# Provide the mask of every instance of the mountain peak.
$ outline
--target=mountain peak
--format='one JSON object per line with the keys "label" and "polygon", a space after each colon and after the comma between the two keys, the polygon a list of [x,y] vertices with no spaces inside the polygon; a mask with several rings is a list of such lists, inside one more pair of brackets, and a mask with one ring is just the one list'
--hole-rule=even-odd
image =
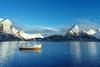
{"label": "mountain peak", "polygon": [[78,28],[80,27],[76,24],[71,27],[73,28]]}
{"label": "mountain peak", "polygon": [[79,26],[78,25],[74,25],[69,29],[69,33],[73,35],[75,35],[73,34],[79,35],[80,31]]}
{"label": "mountain peak", "polygon": [[3,23],[7,24],[12,25],[12,22],[8,19],[3,19],[1,23]]}
{"label": "mountain peak", "polygon": [[4,18],[0,18],[0,23],[6,26],[12,26],[12,24],[11,20]]}

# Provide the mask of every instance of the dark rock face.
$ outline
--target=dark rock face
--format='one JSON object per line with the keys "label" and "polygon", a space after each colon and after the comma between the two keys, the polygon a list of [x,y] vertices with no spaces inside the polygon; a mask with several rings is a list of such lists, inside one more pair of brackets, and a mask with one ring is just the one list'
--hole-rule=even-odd
{"label": "dark rock face", "polygon": [[0,41],[15,41],[22,40],[20,38],[16,37],[13,35],[6,33],[0,32]]}
{"label": "dark rock face", "polygon": [[46,37],[43,39],[41,40],[46,41],[65,41],[65,37],[61,35],[51,35],[53,36]]}

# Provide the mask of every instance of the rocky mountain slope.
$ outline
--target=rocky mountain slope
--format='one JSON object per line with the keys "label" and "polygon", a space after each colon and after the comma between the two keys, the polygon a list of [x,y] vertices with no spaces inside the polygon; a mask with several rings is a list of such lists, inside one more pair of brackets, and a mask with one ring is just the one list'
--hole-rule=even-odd
{"label": "rocky mountain slope", "polygon": [[13,27],[13,26],[12,22],[8,19],[1,18],[0,21],[0,41],[9,40],[23,40],[21,39],[26,40],[28,40],[36,38],[42,38],[44,37],[40,34],[32,34],[26,33],[22,31],[17,29],[18,28]]}

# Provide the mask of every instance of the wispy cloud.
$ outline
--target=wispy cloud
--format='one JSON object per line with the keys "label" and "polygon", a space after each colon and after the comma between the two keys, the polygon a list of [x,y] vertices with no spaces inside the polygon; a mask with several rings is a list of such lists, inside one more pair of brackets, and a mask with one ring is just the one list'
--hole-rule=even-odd
{"label": "wispy cloud", "polygon": [[30,33],[40,33],[46,36],[51,35],[57,34],[61,34],[65,32],[61,32],[63,31],[61,29],[48,27],[42,26],[38,26],[32,27],[34,26],[29,26],[29,28],[28,26],[26,30],[23,31]]}
{"label": "wispy cloud", "polygon": [[77,23],[75,23],[79,25],[81,29],[87,30],[92,29],[96,29],[100,28],[100,25],[98,23],[100,20],[100,19],[77,19]]}

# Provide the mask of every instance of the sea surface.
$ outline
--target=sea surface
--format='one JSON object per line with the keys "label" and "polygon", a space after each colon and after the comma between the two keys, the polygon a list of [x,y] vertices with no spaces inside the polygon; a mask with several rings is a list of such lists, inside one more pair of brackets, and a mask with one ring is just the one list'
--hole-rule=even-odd
{"label": "sea surface", "polygon": [[[20,51],[18,47],[19,47],[20,43],[21,44],[23,43],[20,41],[15,41],[9,42],[10,41],[6,42],[0,42],[0,67],[100,67],[100,42],[40,42],[42,45],[42,49],[37,51],[30,50],[26,50]],[[24,42],[27,43],[27,41]]]}

